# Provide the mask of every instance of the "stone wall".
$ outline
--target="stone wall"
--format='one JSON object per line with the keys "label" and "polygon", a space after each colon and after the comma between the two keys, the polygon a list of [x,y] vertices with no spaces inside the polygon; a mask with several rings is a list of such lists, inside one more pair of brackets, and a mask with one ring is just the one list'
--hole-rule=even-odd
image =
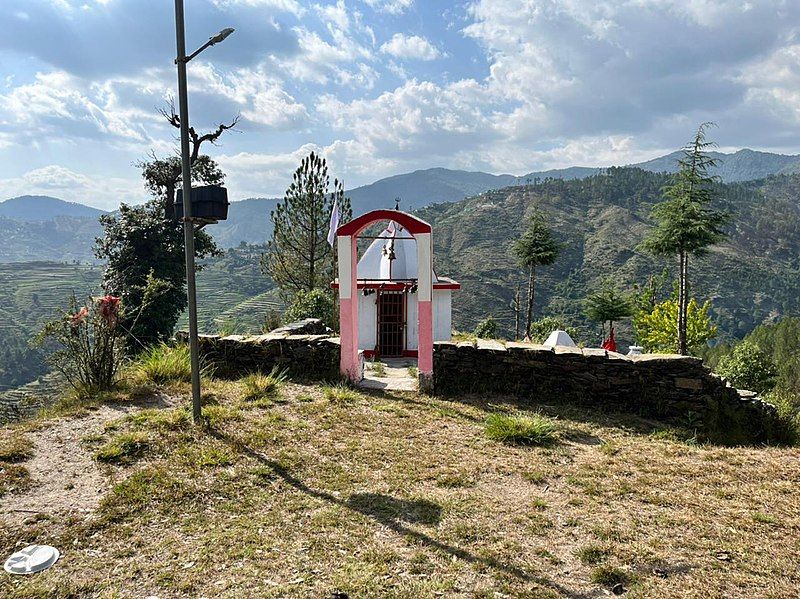
{"label": "stone wall", "polygon": [[[327,335],[289,334],[275,332],[256,336],[234,335],[223,337],[215,335],[199,335],[199,353],[203,362],[213,368],[216,375],[224,377],[237,377],[248,373],[259,372],[269,373],[273,367],[287,369],[291,377],[306,380],[337,380],[339,376],[339,361],[340,347],[338,338],[332,338]],[[186,333],[177,333],[176,338],[180,341],[187,341],[188,337]]]}
{"label": "stone wall", "polygon": [[557,348],[521,343],[502,343],[482,340],[476,343],[436,343],[434,347],[434,392],[445,395],[481,391],[508,393],[546,403],[564,402],[607,410],[633,413],[697,431],[703,437],[711,441],[733,444],[774,441],[782,435],[776,409],[751,393],[737,391],[703,365],[699,358],[649,354],[630,358],[600,349]]}

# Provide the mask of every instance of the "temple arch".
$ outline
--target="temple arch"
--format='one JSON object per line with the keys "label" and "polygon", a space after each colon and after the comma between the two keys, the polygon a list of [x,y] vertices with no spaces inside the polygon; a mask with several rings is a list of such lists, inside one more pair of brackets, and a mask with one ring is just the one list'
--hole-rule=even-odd
{"label": "temple arch", "polygon": [[358,272],[358,259],[357,244],[360,233],[371,224],[388,220],[396,223],[413,236],[416,247],[416,281],[418,338],[417,355],[421,389],[429,388],[432,382],[433,366],[433,312],[432,303],[433,285],[432,252],[432,228],[429,224],[405,212],[381,209],[369,212],[339,227],[336,232],[338,256],[338,280],[340,307],[340,339],[341,345],[340,372],[352,381],[359,381],[362,376],[362,367],[359,355]]}

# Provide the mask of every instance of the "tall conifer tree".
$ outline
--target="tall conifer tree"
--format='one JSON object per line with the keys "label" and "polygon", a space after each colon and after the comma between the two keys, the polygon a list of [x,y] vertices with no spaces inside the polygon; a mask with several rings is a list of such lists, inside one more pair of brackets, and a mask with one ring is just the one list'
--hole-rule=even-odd
{"label": "tall conifer tree", "polygon": [[345,223],[353,217],[349,199],[345,197],[343,183],[334,178],[332,190],[326,160],[313,152],[303,159],[293,176],[293,180],[283,199],[270,214],[275,229],[266,253],[262,255],[262,269],[271,276],[284,295],[291,297],[298,292],[326,288],[333,276],[333,250],[327,241],[331,212],[337,201],[341,214],[340,223]]}
{"label": "tall conifer tree", "polygon": [[528,285],[525,336],[530,338],[530,333],[534,304],[536,268],[553,264],[559,255],[562,246],[554,239],[542,212],[536,209],[530,218],[527,229],[523,234],[512,246],[512,252],[516,257],[520,265],[528,270]]}
{"label": "tall conifer tree", "polygon": [[652,213],[656,225],[643,243],[644,248],[658,256],[677,256],[679,264],[678,310],[677,321],[678,336],[677,351],[684,356],[687,352],[687,311],[689,302],[688,283],[688,260],[690,255],[698,256],[706,253],[708,247],[723,240],[726,236],[722,229],[729,219],[728,213],[710,208],[711,203],[716,197],[716,178],[710,175],[708,171],[718,163],[708,152],[715,144],[706,140],[706,130],[713,123],[703,123],[698,129],[693,140],[683,149],[683,157],[678,161],[679,171],[675,175],[671,184],[664,188],[663,193],[666,199],[654,207]]}

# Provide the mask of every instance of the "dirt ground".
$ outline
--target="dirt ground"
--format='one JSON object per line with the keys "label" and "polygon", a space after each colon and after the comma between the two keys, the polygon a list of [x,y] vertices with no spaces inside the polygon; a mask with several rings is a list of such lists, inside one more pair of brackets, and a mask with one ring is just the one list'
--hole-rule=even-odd
{"label": "dirt ground", "polygon": [[92,452],[87,450],[86,441],[103,433],[105,425],[135,411],[147,408],[174,408],[175,400],[165,395],[159,395],[140,401],[103,405],[90,410],[84,415],[72,418],[50,421],[26,434],[33,443],[33,456],[24,463],[30,477],[24,490],[0,497],[0,519],[4,525],[14,526],[44,516],[50,518],[83,520],[96,510],[103,495],[107,493],[114,481],[112,469],[103,469],[93,457]]}

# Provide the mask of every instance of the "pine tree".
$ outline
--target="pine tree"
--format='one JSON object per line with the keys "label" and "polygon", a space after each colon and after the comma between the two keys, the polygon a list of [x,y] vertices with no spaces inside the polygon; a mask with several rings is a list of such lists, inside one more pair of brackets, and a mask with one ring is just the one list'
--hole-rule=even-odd
{"label": "pine tree", "polygon": [[722,241],[725,237],[722,227],[729,221],[729,215],[725,212],[712,209],[708,206],[716,197],[715,178],[707,172],[718,163],[707,151],[715,144],[706,141],[705,132],[712,123],[704,123],[698,129],[693,140],[683,149],[683,157],[678,161],[679,169],[670,185],[664,188],[663,193],[666,199],[654,207],[651,213],[657,224],[644,241],[643,247],[653,254],[663,256],[677,256],[679,264],[679,280],[677,326],[678,333],[677,352],[684,355],[688,352],[687,341],[687,313],[689,300],[688,285],[688,260],[690,255],[698,256],[706,253],[709,246]]}
{"label": "pine tree", "polygon": [[527,229],[523,234],[512,246],[512,252],[516,257],[520,265],[528,270],[528,285],[525,336],[529,338],[533,314],[536,268],[553,264],[559,255],[562,246],[554,239],[543,214],[537,209],[530,218]]}
{"label": "pine tree", "polygon": [[335,179],[331,190],[326,160],[312,152],[294,173],[292,183],[286,192],[283,200],[270,214],[274,227],[273,235],[261,260],[262,270],[270,275],[285,296],[290,297],[298,292],[326,288],[333,276],[333,251],[327,241],[331,212],[337,200],[341,214],[341,224],[353,218],[349,199],[345,197],[343,183]]}
{"label": "pine tree", "polygon": [[614,322],[633,315],[634,307],[631,298],[617,289],[610,280],[605,280],[599,289],[587,297],[585,301],[585,314],[590,320],[601,323],[602,332],[605,337],[605,322],[609,321],[609,332],[613,326]]}

